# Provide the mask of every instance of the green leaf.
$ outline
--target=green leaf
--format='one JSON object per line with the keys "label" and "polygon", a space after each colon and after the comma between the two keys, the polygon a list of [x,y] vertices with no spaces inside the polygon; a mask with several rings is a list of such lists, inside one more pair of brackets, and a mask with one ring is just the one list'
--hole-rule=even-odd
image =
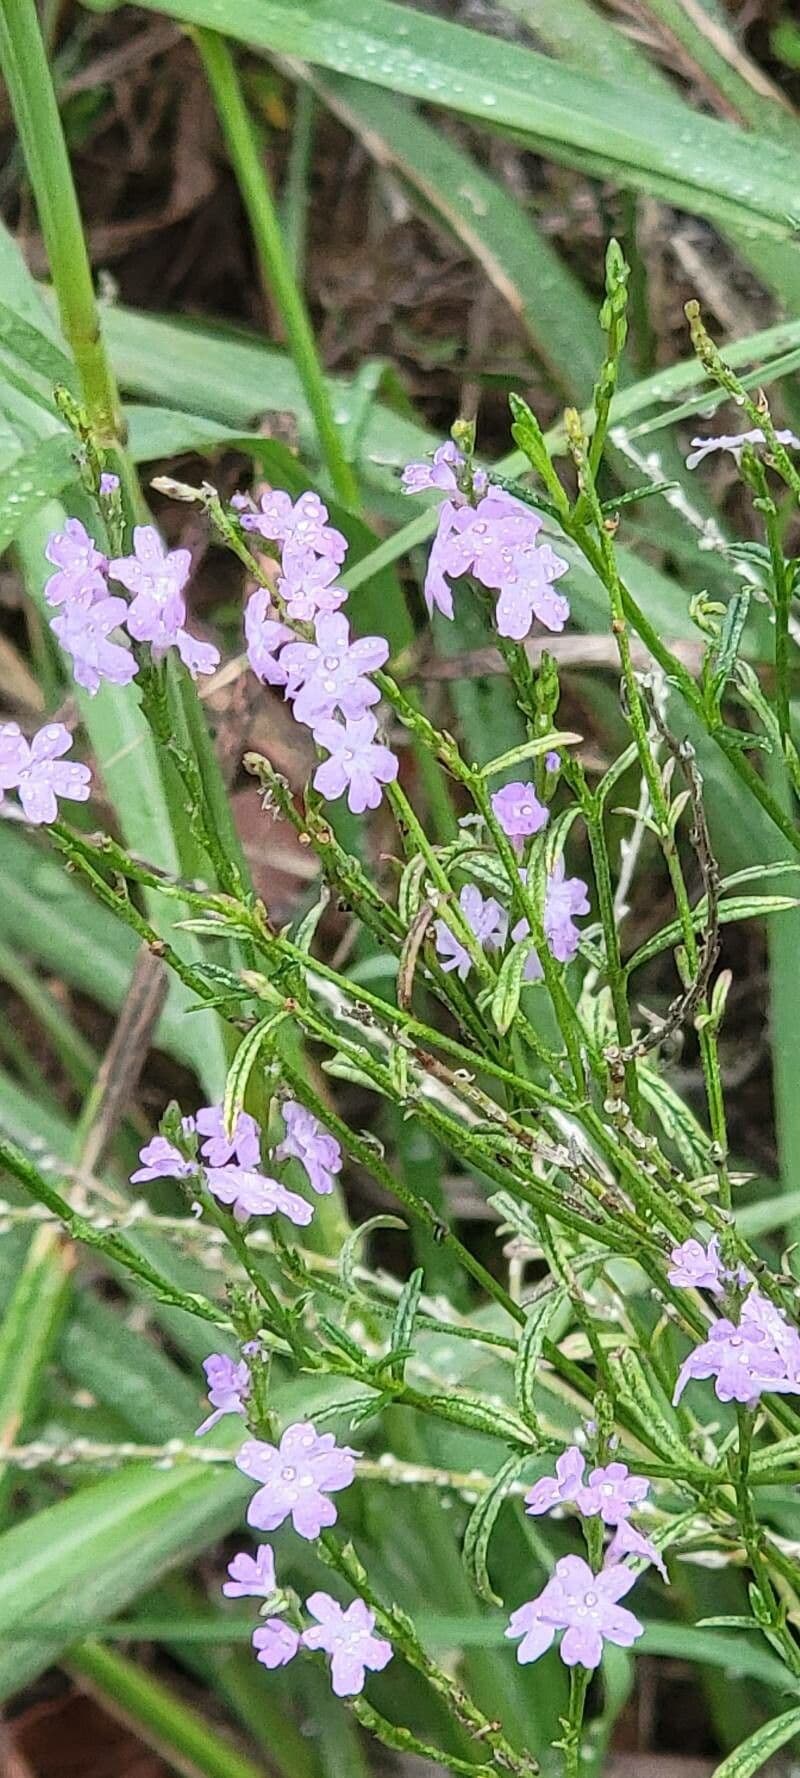
{"label": "green leaf", "polygon": [[[247,0],[221,14],[217,0],[172,0],[167,12],[183,23],[210,27],[273,54],[283,54],[346,74],[369,75],[372,83],[512,131],[537,150],[559,161],[653,192],[689,211],[757,229],[788,240],[800,208],[800,178],[795,154],[786,147],[700,116],[678,102],[648,96],[647,106],[632,105],[626,88],[569,71],[536,52],[416,11],[410,28],[408,9],[384,0]],[[162,0],[146,0],[148,7],[163,12]]]}
{"label": "green leaf", "polygon": [[523,973],[528,959],[535,949],[533,939],[527,938],[512,947],[503,962],[492,997],[491,1008],[493,1022],[500,1033],[505,1034],[511,1027],[518,1011],[523,983]]}
{"label": "green leaf", "polygon": [[261,1051],[269,1042],[276,1027],[286,1015],[282,1013],[271,1015],[260,1021],[248,1031],[240,1043],[227,1074],[223,1105],[223,1120],[226,1133],[232,1137],[239,1115],[244,1108],[249,1079]]}
{"label": "green leaf", "polygon": [[557,751],[562,747],[579,744],[584,737],[574,732],[552,730],[504,753],[488,762],[481,769],[481,776],[485,778],[493,776],[526,760],[538,758],[551,751]]}
{"label": "green leaf", "polygon": [[233,1467],[221,1466],[203,1474],[134,1468],[110,1476],[33,1515],[0,1536],[0,1697],[7,1697],[58,1658],[69,1637],[17,1640],[13,1634],[15,1623],[62,1618],[65,1596],[77,1621],[98,1620],[121,1609],[159,1575],[206,1546],[236,1524],[247,1496],[247,1484]]}
{"label": "green leaf", "polygon": [[720,1764],[715,1769],[713,1778],[750,1778],[761,1769],[770,1757],[800,1732],[800,1707],[795,1707],[761,1727]]}
{"label": "green leaf", "polygon": [[71,434],[60,431],[36,444],[33,449],[17,457],[0,471],[0,553],[16,539],[30,517],[50,499],[76,478],[75,444]]}
{"label": "green leaf", "polygon": [[469,1518],[464,1535],[463,1554],[464,1564],[471,1581],[479,1595],[489,1603],[502,1605],[503,1601],[494,1593],[489,1580],[487,1568],[488,1546],[501,1508],[509,1489],[521,1473],[530,1458],[515,1456],[507,1461],[497,1473],[491,1487],[477,1502]]}
{"label": "green leaf", "polygon": [[402,1380],[405,1366],[405,1356],[411,1347],[415,1322],[424,1282],[423,1268],[416,1268],[403,1288],[396,1310],[390,1336],[390,1351],[382,1367]]}
{"label": "green leaf", "polygon": [[541,1359],[544,1344],[552,1318],[569,1298],[563,1286],[558,1286],[544,1295],[531,1306],[520,1336],[515,1363],[515,1387],[517,1403],[520,1413],[533,1428],[539,1424],[535,1396],[536,1375]]}
{"label": "green leaf", "polygon": [[390,1214],[377,1214],[354,1228],[343,1243],[339,1257],[339,1274],[343,1285],[349,1296],[365,1297],[366,1293],[361,1290],[355,1275],[359,1246],[377,1228],[390,1228],[406,1231],[406,1223],[398,1217]]}
{"label": "green leaf", "polygon": [[[798,898],[778,895],[732,897],[721,902],[718,912],[720,925],[792,910],[798,907]],[[657,955],[681,942],[680,922],[676,921],[663,928],[637,950],[625,965],[626,973],[630,974]],[[707,907],[702,900],[693,910],[692,919],[696,930],[701,930],[707,919]]]}

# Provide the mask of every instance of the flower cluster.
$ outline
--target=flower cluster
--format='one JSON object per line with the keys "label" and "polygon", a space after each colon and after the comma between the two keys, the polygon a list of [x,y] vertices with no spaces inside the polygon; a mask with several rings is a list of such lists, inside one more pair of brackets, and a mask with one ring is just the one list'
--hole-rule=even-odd
{"label": "flower cluster", "polygon": [[[219,664],[219,650],[192,637],[186,628],[186,605],[184,591],[192,567],[188,550],[167,551],[154,527],[147,525],[133,528],[133,554],[108,561],[78,519],[68,519],[63,530],[50,536],[44,554],[57,571],[46,581],[45,596],[50,605],[62,607],[50,625],[62,648],[72,657],[74,680],[93,696],[103,681],[119,686],[129,684],[139,670],[130,648],[110,637],[124,631],[136,642],[150,644],[153,660],[159,660],[174,646],[193,677],[213,672]],[[132,594],[130,601],[109,592],[109,577]]]}
{"label": "flower cluster", "polygon": [[736,1284],[744,1288],[750,1281],[750,1275],[742,1265],[730,1271],[722,1259],[719,1236],[714,1235],[705,1247],[697,1238],[690,1238],[680,1245],[673,1248],[671,1254],[671,1268],[668,1273],[669,1282],[677,1286],[708,1290],[712,1295],[721,1296],[729,1285]]}
{"label": "flower cluster", "polygon": [[[356,814],[379,806],[383,787],[397,778],[398,762],[392,751],[377,740],[377,721],[372,712],[381,695],[370,675],[385,664],[390,650],[384,637],[370,636],[351,639],[349,622],[340,609],[348,594],[337,578],[348,548],[343,534],[328,523],[328,510],[313,492],[304,493],[294,504],[287,493],[269,490],[256,508],[248,496],[236,496],[235,503],[242,528],[281,546],[281,559],[277,587],[278,609],[265,588],[258,588],[250,597],[245,614],[245,639],[249,665],[260,680],[283,690],[297,721],[310,728],[317,745],[329,755],[317,767],[313,784],[327,800],[336,800],[346,791],[349,808]],[[284,617],[311,627],[312,635],[300,636]]]}
{"label": "flower cluster", "polygon": [[[589,912],[588,887],[582,879],[566,877],[563,858],[558,860],[547,880],[544,909],[544,928],[550,952],[558,962],[567,963],[575,959],[580,941],[580,932],[573,917]],[[509,926],[508,914],[494,897],[484,898],[477,888],[470,884],[461,889],[459,900],[460,911],[478,943],[487,951],[501,950],[506,942]],[[436,950],[445,973],[454,971],[465,981],[473,961],[466,947],[443,919],[438,919],[433,928]],[[541,962],[536,951],[532,948],[524,963],[523,978],[526,982],[541,980],[543,973]],[[530,929],[528,920],[523,917],[511,928],[511,940],[517,943],[528,937]]]}
{"label": "flower cluster", "polygon": [[66,727],[59,723],[47,724],[36,733],[30,743],[23,737],[17,723],[0,724],[0,803],[4,803],[3,792],[16,788],[24,818],[34,826],[54,822],[58,814],[57,797],[85,802],[90,796],[91,772],[84,764],[65,761],[63,757],[72,747],[72,738]]}
{"label": "flower cluster", "polygon": [[699,1344],[686,1358],[679,1372],[673,1399],[677,1404],[690,1380],[715,1379],[715,1393],[721,1402],[733,1401],[753,1407],[764,1393],[800,1394],[800,1335],[778,1308],[753,1285],[742,1305],[737,1323],[726,1317],[712,1322],[707,1339]]}
{"label": "flower cluster", "polygon": [[560,1559],[542,1592],[512,1613],[506,1634],[509,1639],[520,1639],[516,1657],[522,1665],[536,1660],[550,1648],[558,1631],[563,1632],[559,1654],[566,1665],[594,1669],[601,1660],[604,1641],[629,1648],[644,1630],[636,1617],[617,1603],[634,1585],[638,1573],[624,1562],[624,1556],[638,1557],[656,1566],[666,1582],[668,1578],[660,1551],[630,1520],[631,1513],[644,1502],[650,1487],[646,1478],[632,1475],[624,1463],[615,1461],[593,1468],[586,1477],[586,1457],[575,1445],[558,1456],[555,1477],[542,1477],[526,1495],[526,1511],[534,1517],[565,1505],[572,1505],[584,1519],[598,1517],[613,1533],[598,1573],[582,1558],[572,1555]]}
{"label": "flower cluster", "polygon": [[499,635],[521,642],[528,635],[536,619],[554,633],[563,630],[570,611],[568,600],[554,590],[554,583],[567,572],[568,563],[557,555],[549,543],[539,541],[543,522],[537,511],[502,488],[491,485],[483,471],[475,471],[452,442],[436,450],[432,463],[416,462],[409,465],[402,476],[405,491],[414,495],[427,490],[444,493],[424,583],[424,594],[429,613],[436,609],[450,620],[454,614],[452,582],[467,574],[496,594],[495,621]]}
{"label": "flower cluster", "polygon": [[[185,1137],[201,1136],[200,1154],[208,1190],[219,1202],[231,1208],[236,1221],[245,1222],[250,1216],[283,1214],[297,1226],[306,1226],[314,1216],[311,1204],[272,1175],[261,1171],[261,1143],[258,1125],[250,1115],[240,1111],[231,1137],[225,1129],[221,1105],[201,1108],[194,1117],[181,1120]],[[342,1164],[340,1145],[307,1109],[290,1099],[281,1106],[286,1136],[273,1152],[272,1160],[297,1159],[304,1168],[309,1185],[317,1194],[330,1193]],[[196,1173],[198,1164],[166,1137],[160,1134],[147,1143],[140,1153],[141,1167],[130,1177],[133,1184],[166,1177],[186,1179]]]}

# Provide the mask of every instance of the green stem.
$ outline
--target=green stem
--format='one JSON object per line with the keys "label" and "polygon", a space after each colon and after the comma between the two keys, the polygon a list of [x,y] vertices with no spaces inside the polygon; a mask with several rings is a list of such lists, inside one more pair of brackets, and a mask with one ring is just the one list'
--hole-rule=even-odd
{"label": "green stem", "polygon": [[[589,792],[582,769],[578,768],[574,774],[586,826],[592,858],[599,913],[605,941],[606,968],[620,1047],[630,1050],[633,1040],[625,972],[622,962],[609,859],[601,805]],[[631,1116],[635,1122],[639,1120],[640,1100],[636,1059],[629,1056],[624,1065],[624,1075],[626,1095]]]}
{"label": "green stem", "polygon": [[125,427],[114,377],[104,346],[81,219],[62,126],[34,0],[5,0],[0,10],[0,57],[37,206],[65,338],[73,352],[93,436],[98,445],[111,451],[122,478],[138,499],[138,483],[124,451]]}
{"label": "green stem", "polygon": [[769,1641],[778,1651],[794,1676],[800,1678],[800,1648],[784,1620],[773,1586],[763,1545],[763,1535],[757,1520],[749,1478],[749,1469],[752,1451],[753,1411],[737,1403],[738,1443],[734,1460],[739,1527],[760,1597],[760,1605],[764,1615],[759,1620]]}
{"label": "green stem", "polygon": [[337,496],[345,506],[358,511],[360,500],[356,477],[345,453],[342,437],[337,425],[306,306],[296,282],[253,123],[245,103],[232,54],[222,37],[204,28],[193,32],[215,102],[221,127],[249,219],[262,277],[275,299],[315,425],[321,451]]}
{"label": "green stem", "polygon": [[564,1761],[564,1778],[580,1778],[581,1764],[581,1748],[583,1721],[586,1697],[590,1676],[589,1670],[581,1666],[571,1668],[570,1677],[570,1691],[567,1721],[562,1746]]}

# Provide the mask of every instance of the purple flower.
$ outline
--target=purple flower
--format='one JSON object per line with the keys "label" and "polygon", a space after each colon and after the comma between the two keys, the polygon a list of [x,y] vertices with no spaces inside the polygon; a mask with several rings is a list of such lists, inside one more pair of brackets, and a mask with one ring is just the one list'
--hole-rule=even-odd
{"label": "purple flower", "polygon": [[253,1632],[252,1643],[257,1652],[257,1660],[271,1671],[284,1666],[294,1658],[300,1645],[300,1637],[297,1631],[279,1618],[272,1618],[267,1620]]}
{"label": "purple flower", "polygon": [[624,1556],[629,1555],[642,1558],[655,1566],[665,1583],[669,1585],[669,1576],[661,1553],[652,1541],[626,1519],[622,1519],[616,1526],[613,1537],[605,1553],[604,1566],[612,1566]]}
{"label": "purple flower", "polygon": [[375,742],[377,723],[373,716],[366,714],[359,719],[342,724],[330,719],[317,722],[314,727],[314,740],[331,755],[317,767],[313,781],[314,787],[328,800],[336,800],[347,789],[347,800],[351,812],[359,814],[378,807],[381,799],[381,786],[395,781],[399,770],[397,757],[386,747]]}
{"label": "purple flower", "polygon": [[270,603],[270,596],[266,588],[259,588],[249,597],[244,616],[244,627],[247,657],[252,671],[264,683],[284,688],[288,681],[288,673],[277,653],[285,644],[293,639],[293,630],[278,619]]}
{"label": "purple flower", "polygon": [[99,492],[102,497],[109,497],[116,493],[120,486],[120,478],[114,472],[102,472],[100,477],[99,486]]}
{"label": "purple flower", "polygon": [[164,1136],[157,1135],[141,1149],[139,1157],[142,1165],[131,1177],[132,1184],[163,1178],[185,1179],[196,1171],[196,1162],[185,1158],[177,1147]]}
{"label": "purple flower", "polygon": [[[686,460],[687,469],[694,469],[705,457],[714,452],[721,451],[729,451],[738,463],[745,445],[764,445],[765,439],[763,431],[759,428],[736,435],[725,435],[704,438],[698,437],[691,440],[692,451]],[[789,429],[777,430],[775,435],[779,443],[796,450],[800,450],[800,440]]]}
{"label": "purple flower", "polygon": [[738,1326],[728,1318],[720,1318],[712,1324],[707,1338],[688,1355],[679,1372],[673,1399],[677,1404],[689,1380],[715,1378],[715,1393],[721,1402],[734,1401],[753,1406],[764,1392],[800,1393],[800,1337],[779,1311],[754,1287],[743,1305]]}
{"label": "purple flower", "polygon": [[568,571],[569,564],[555,553],[549,544],[514,550],[498,594],[495,611],[496,626],[500,635],[520,641],[527,637],[535,618],[552,632],[562,632],[570,614],[570,605],[566,597],[553,591],[552,583]]}
{"label": "purple flower", "polygon": [[506,785],[491,796],[493,811],[505,834],[516,842],[524,839],[542,830],[547,824],[549,817],[547,808],[539,801],[532,783],[516,781]]}
{"label": "purple flower", "polygon": [[581,1665],[591,1670],[599,1666],[605,1640],[627,1649],[643,1634],[643,1627],[632,1613],[617,1603],[634,1585],[636,1575],[622,1563],[609,1566],[596,1575],[581,1557],[567,1556],[557,1561],[553,1575],[538,1598],[525,1604],[512,1614],[506,1634],[510,1639],[522,1638],[516,1658],[522,1665],[534,1661],[550,1648],[558,1629],[565,1631],[560,1648],[561,1659],[569,1666]]}
{"label": "purple flower", "polygon": [[236,1464],[245,1475],[261,1484],[249,1505],[247,1517],[249,1525],[264,1531],[275,1531],[290,1515],[295,1532],[307,1540],[315,1539],[323,1528],[335,1524],[337,1511],[329,1495],[349,1486],[354,1478],[356,1453],[349,1448],[337,1446],[333,1434],[317,1434],[313,1422],[292,1424],[283,1434],[278,1447],[255,1440],[245,1441],[236,1457]]}
{"label": "purple flower", "polygon": [[358,638],[351,644],[348,620],[338,613],[323,613],[315,622],[315,643],[295,642],[287,645],[282,654],[281,663],[289,672],[288,696],[293,699],[293,709],[296,720],[314,727],[317,722],[329,717],[338,709],[346,718],[357,719],[380,698],[378,690],[364,675],[382,666],[388,658],[389,644],[383,637],[375,636]]}
{"label": "purple flower", "polygon": [[125,624],[128,608],[125,600],[118,597],[101,597],[89,606],[75,599],[66,603],[62,612],[52,620],[50,625],[62,648],[73,657],[73,672],[76,682],[93,696],[103,680],[120,686],[129,684],[138,672],[137,664],[129,649],[108,640],[109,633]]}
{"label": "purple flower", "polygon": [[668,1275],[668,1281],[674,1285],[708,1290],[715,1295],[721,1295],[724,1287],[724,1278],[718,1236],[713,1236],[706,1248],[697,1239],[691,1238],[672,1249],[670,1256],[672,1265]]}
{"label": "purple flower", "polygon": [[628,1518],[632,1509],[645,1498],[649,1490],[647,1478],[631,1475],[627,1466],[621,1462],[613,1462],[605,1466],[597,1468],[590,1472],[586,1485],[581,1488],[577,1502],[581,1513],[585,1516],[600,1515],[604,1524],[615,1527]]}
{"label": "purple flower", "polygon": [[53,606],[77,599],[87,604],[96,598],[103,598],[107,591],[104,576],[108,566],[107,558],[100,552],[80,521],[72,518],[66,520],[64,531],[51,534],[45,547],[45,558],[59,570],[47,580],[44,590],[46,601]]}
{"label": "purple flower", "polygon": [[586,1459],[577,1446],[566,1448],[556,1461],[556,1477],[541,1477],[525,1497],[526,1512],[532,1516],[537,1516],[550,1511],[552,1507],[565,1503],[574,1504],[578,1502],[582,1488]]}
{"label": "purple flower", "polygon": [[[572,961],[577,953],[581,934],[573,919],[574,915],[589,912],[587,886],[580,878],[566,878],[563,856],[557,862],[548,879],[545,897],[544,926],[549,948],[557,961],[564,963]],[[540,980],[543,974],[539,957],[534,950],[528,958],[524,970],[524,980],[529,981]],[[511,939],[517,943],[529,935],[530,928],[527,919],[523,918],[512,928]]]}
{"label": "purple flower", "polygon": [[436,449],[431,462],[423,461],[413,461],[404,469],[401,480],[404,492],[412,495],[434,489],[456,495],[460,492],[456,471],[464,466],[465,458],[452,441],[448,441]]}
{"label": "purple flower", "polygon": [[16,787],[26,820],[35,825],[54,822],[58,815],[57,797],[80,801],[89,800],[91,773],[85,765],[62,761],[62,756],[72,747],[72,738],[64,724],[47,724],[36,733],[29,744],[22,735],[18,725],[13,723],[0,724],[0,792]]}
{"label": "purple flower", "polygon": [[432,616],[434,608],[449,620],[453,619],[454,611],[452,590],[445,576],[447,564],[446,553],[448,543],[458,511],[457,505],[450,500],[443,502],[439,512],[436,531],[429,556],[423,590],[428,615]]}
{"label": "purple flower", "polygon": [[389,1641],[374,1635],[375,1615],[361,1599],[356,1599],[344,1610],[329,1594],[319,1591],[312,1594],[306,1601],[306,1610],[319,1621],[301,1634],[304,1647],[313,1650],[321,1650],[331,1656],[331,1677],[333,1693],[338,1697],[351,1697],[363,1691],[367,1671],[382,1671],[392,1659],[393,1651]]}
{"label": "purple flower", "polygon": [[[484,898],[476,886],[469,884],[462,888],[459,898],[459,905],[476,939],[488,951],[499,950],[505,942],[508,930],[508,917],[505,911],[493,897]],[[442,960],[443,973],[455,971],[461,980],[465,980],[471,966],[471,959],[468,951],[443,920],[437,920],[434,925],[436,952]]]}
{"label": "purple flower", "polygon": [[545,762],[546,770],[550,773],[554,773],[559,770],[561,762],[560,754],[556,751],[550,751],[545,756]]}
{"label": "purple flower", "polygon": [[261,496],[258,511],[242,512],[241,523],[244,529],[259,533],[267,539],[284,543],[290,540],[299,548],[313,550],[316,554],[339,564],[343,561],[347,552],[347,541],[341,532],[328,525],[328,510],[315,493],[307,491],[293,504],[289,495],[282,491],[271,490]]}
{"label": "purple flower", "polygon": [[231,1579],[223,1583],[222,1592],[229,1597],[251,1596],[269,1598],[277,1589],[274,1554],[270,1544],[260,1544],[255,1558],[244,1552],[237,1553],[228,1566],[227,1572]]}
{"label": "purple flower", "polygon": [[185,618],[184,589],[191,570],[191,555],[185,548],[168,553],[154,526],[135,526],[133,534],[134,554],[110,561],[109,573],[133,595],[128,615],[128,629],[137,641],[149,642],[162,652],[174,645]]}
{"label": "purple flower", "polygon": [[234,1218],[240,1223],[255,1215],[271,1215],[282,1213],[297,1226],[305,1226],[312,1220],[313,1209],[302,1197],[290,1191],[278,1180],[240,1166],[224,1166],[207,1168],[208,1189],[219,1201],[232,1207]]}
{"label": "purple flower", "polygon": [[285,546],[282,557],[282,574],[276,589],[285,602],[288,615],[298,621],[313,621],[319,614],[335,612],[348,598],[347,588],[336,583],[339,570],[337,563],[329,558],[316,555],[312,549],[302,547],[290,539]]}
{"label": "purple flower", "polygon": [[326,1195],[334,1190],[335,1177],[342,1169],[342,1151],[337,1140],[325,1130],[315,1115],[297,1102],[289,1100],[283,1103],[282,1112],[286,1134],[274,1154],[277,1160],[293,1158],[300,1162],[305,1170],[312,1189],[320,1195]]}
{"label": "purple flower", "polygon": [[198,1427],[195,1436],[202,1436],[228,1414],[244,1415],[246,1411],[245,1405],[250,1391],[250,1373],[244,1360],[237,1363],[224,1354],[212,1354],[202,1363],[206,1375],[208,1399],[214,1411]]}
{"label": "purple flower", "polygon": [[444,569],[454,579],[470,571],[485,587],[495,589],[502,588],[514,570],[515,552],[532,548],[542,525],[539,514],[501,489],[491,488],[475,507],[462,507],[454,516],[444,552]]}
{"label": "purple flower", "polygon": [[179,628],[175,638],[175,642],[180,658],[194,680],[200,675],[209,675],[215,672],[220,662],[220,654],[215,645],[204,642],[194,637],[183,628]]}
{"label": "purple flower", "polygon": [[225,1131],[222,1105],[202,1107],[196,1114],[194,1121],[197,1131],[206,1138],[201,1147],[201,1154],[211,1168],[224,1168],[234,1157],[240,1168],[251,1169],[260,1164],[260,1137],[259,1126],[254,1118],[244,1111],[239,1112],[232,1138]]}

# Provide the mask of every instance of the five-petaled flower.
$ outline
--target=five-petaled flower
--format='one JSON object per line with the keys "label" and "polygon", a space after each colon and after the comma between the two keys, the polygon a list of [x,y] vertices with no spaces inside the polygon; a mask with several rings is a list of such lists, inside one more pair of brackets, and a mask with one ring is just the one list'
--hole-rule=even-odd
{"label": "five-petaled flower", "polygon": [[118,596],[100,597],[93,604],[85,605],[77,599],[65,601],[64,608],[49,624],[62,648],[72,657],[74,681],[92,695],[96,694],[102,681],[121,686],[129,684],[138,672],[137,663],[130,649],[109,640],[110,633],[121,628],[125,624],[128,613],[126,601]]}
{"label": "five-petaled flower", "polygon": [[281,664],[289,673],[287,694],[293,701],[294,714],[297,720],[312,727],[338,710],[346,718],[357,720],[379,699],[379,690],[366,675],[381,667],[388,658],[389,646],[384,638],[377,636],[362,637],[351,642],[349,625],[345,616],[338,613],[323,612],[314,623],[315,642],[291,642],[282,650]]}
{"label": "five-petaled flower", "polygon": [[[174,1143],[162,1135],[156,1135],[141,1149],[139,1157],[141,1164],[138,1170],[131,1175],[131,1183],[135,1184],[169,1177],[179,1179],[187,1178],[198,1170],[196,1162],[185,1157]],[[185,1126],[191,1126],[191,1120],[184,1120]]]}
{"label": "five-petaled flower", "polygon": [[354,1477],[356,1453],[347,1447],[338,1446],[332,1434],[318,1434],[312,1422],[293,1424],[285,1430],[277,1447],[254,1439],[244,1442],[237,1455],[236,1463],[245,1475],[261,1484],[250,1503],[247,1516],[249,1525],[264,1531],[275,1531],[290,1515],[296,1533],[311,1541],[325,1528],[335,1524],[338,1511],[329,1496],[350,1485]]}
{"label": "five-petaled flower", "polygon": [[312,1220],[313,1208],[299,1194],[292,1192],[279,1180],[251,1169],[233,1165],[218,1167],[208,1167],[206,1175],[209,1192],[222,1203],[231,1207],[235,1220],[242,1222],[253,1216],[283,1214],[297,1226],[305,1226]]}
{"label": "five-petaled flower", "polygon": [[381,800],[381,787],[396,780],[399,767],[397,757],[390,749],[376,741],[377,720],[368,713],[357,720],[340,723],[330,718],[314,724],[314,738],[330,755],[316,768],[313,784],[327,800],[336,800],[346,789],[348,805],[352,813],[362,813],[367,809],[377,808]]}
{"label": "five-petaled flower", "polygon": [[274,1552],[269,1544],[263,1543],[258,1546],[256,1558],[245,1552],[238,1552],[228,1565],[227,1572],[230,1578],[223,1584],[222,1591],[227,1597],[240,1597],[249,1596],[269,1598],[277,1591]]}
{"label": "five-petaled flower", "polygon": [[[460,909],[478,943],[488,952],[502,948],[508,932],[508,917],[505,911],[493,897],[484,898],[476,886],[469,883],[463,887],[459,896]],[[445,920],[439,919],[434,924],[435,947],[444,973],[455,971],[461,980],[465,980],[473,963],[469,951]]]}
{"label": "five-petaled flower", "polygon": [[85,802],[90,796],[91,773],[85,765],[63,760],[72,745],[72,738],[67,728],[61,723],[47,724],[36,733],[30,743],[23,737],[17,723],[0,724],[0,793],[16,788],[26,821],[34,825],[53,823],[58,817],[57,797]]}
{"label": "five-petaled flower", "polygon": [[516,1658],[522,1665],[535,1661],[550,1648],[558,1631],[564,1632],[560,1648],[561,1658],[567,1666],[581,1665],[592,1671],[600,1664],[605,1640],[628,1649],[643,1632],[643,1626],[633,1614],[618,1603],[634,1584],[637,1575],[624,1564],[615,1563],[594,1574],[586,1561],[575,1555],[561,1558],[541,1594],[512,1613],[506,1634],[509,1639],[521,1638]]}
{"label": "five-petaled flower", "polygon": [[356,1599],[344,1610],[329,1594],[319,1591],[312,1594],[306,1601],[306,1610],[319,1621],[302,1633],[302,1642],[309,1650],[322,1650],[331,1657],[331,1688],[337,1697],[355,1696],[363,1691],[367,1671],[382,1671],[392,1658],[393,1650],[389,1641],[374,1634],[375,1614],[361,1599]]}
{"label": "five-petaled flower", "polygon": [[230,1138],[225,1130],[222,1104],[201,1107],[195,1115],[194,1124],[199,1134],[206,1139],[201,1144],[200,1152],[207,1165],[213,1168],[223,1168],[234,1159],[240,1168],[250,1169],[258,1166],[260,1161],[260,1133],[258,1124],[252,1116],[243,1110],[238,1113],[233,1133]]}
{"label": "five-petaled flower", "polygon": [[281,1107],[286,1134],[275,1152],[276,1160],[295,1158],[303,1167],[313,1190],[322,1196],[328,1194],[334,1189],[335,1177],[342,1169],[342,1152],[339,1142],[326,1131],[314,1114],[296,1101],[288,1100]]}
{"label": "five-petaled flower", "polygon": [[254,1631],[252,1641],[257,1660],[270,1670],[275,1670],[288,1664],[295,1656],[300,1645],[300,1635],[292,1626],[279,1618],[269,1618]]}
{"label": "five-petaled flower", "polygon": [[225,1354],[211,1354],[202,1364],[206,1374],[208,1399],[214,1411],[197,1428],[195,1436],[201,1436],[215,1426],[222,1417],[231,1414],[245,1415],[250,1389],[250,1374],[247,1364],[243,1361],[236,1362]]}
{"label": "five-petaled flower", "polygon": [[88,604],[107,595],[105,576],[108,566],[107,558],[99,550],[79,519],[68,518],[62,531],[51,534],[45,547],[45,557],[58,571],[46,581],[44,591],[47,602],[54,606],[75,600]]}
{"label": "five-petaled flower", "polygon": [[516,781],[504,786],[492,795],[491,802],[494,813],[504,832],[508,837],[521,844],[526,839],[545,828],[549,818],[548,811],[538,798],[533,784]]}
{"label": "five-petaled flower", "polygon": [[800,1393],[800,1335],[772,1303],[753,1286],[742,1306],[738,1324],[727,1318],[720,1318],[711,1325],[707,1338],[688,1355],[680,1369],[673,1398],[677,1404],[690,1380],[715,1378],[715,1393],[721,1402],[735,1401],[753,1407],[764,1393]]}

